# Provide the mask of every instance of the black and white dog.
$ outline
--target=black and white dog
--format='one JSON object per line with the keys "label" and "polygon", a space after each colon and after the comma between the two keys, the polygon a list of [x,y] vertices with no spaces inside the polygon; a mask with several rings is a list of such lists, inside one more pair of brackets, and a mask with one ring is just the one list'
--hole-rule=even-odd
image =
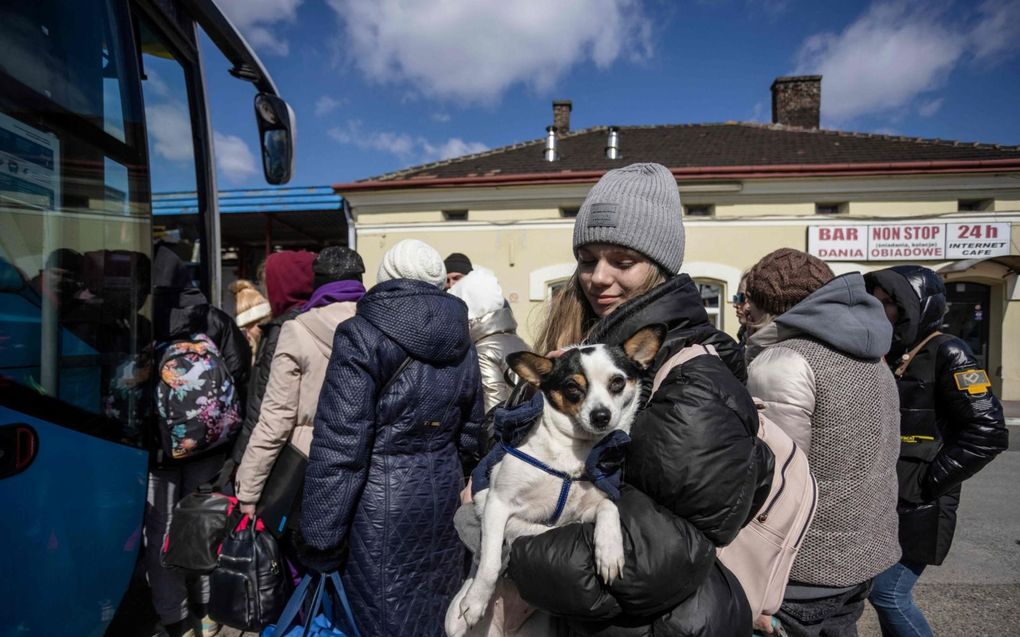
{"label": "black and white dog", "polygon": [[[641,377],[654,360],[666,333],[664,326],[656,325],[640,329],[618,348],[602,345],[572,347],[554,359],[527,352],[513,353],[506,359],[513,370],[524,380],[540,389],[545,399],[541,416],[517,447],[505,447],[505,455],[491,468],[489,488],[475,495],[474,505],[481,522],[481,548],[476,577],[467,580],[452,602],[446,617],[446,632],[452,637],[462,637],[484,617],[499,578],[503,545],[519,537],[533,535],[573,522],[594,522],[595,562],[600,577],[608,584],[620,575],[624,565],[624,552],[619,514],[615,503],[585,477],[586,462],[595,445],[616,429],[628,433],[641,401]],[[502,635],[502,629],[489,619],[490,628],[473,634]]]}

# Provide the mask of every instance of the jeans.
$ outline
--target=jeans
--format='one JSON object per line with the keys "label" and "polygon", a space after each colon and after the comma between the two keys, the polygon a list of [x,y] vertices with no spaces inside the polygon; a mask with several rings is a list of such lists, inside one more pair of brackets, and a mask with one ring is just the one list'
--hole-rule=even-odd
{"label": "jeans", "polygon": [[877,612],[883,637],[933,637],[933,633],[922,612],[913,602],[912,589],[926,566],[902,560],[877,576],[869,600]]}
{"label": "jeans", "polygon": [[784,599],[779,611],[775,614],[790,637],[854,637],[858,635],[856,624],[863,612],[864,602],[867,598],[871,588],[871,579],[846,591],[833,596],[818,599],[804,600]]}
{"label": "jeans", "polygon": [[160,562],[160,550],[164,534],[171,519],[174,505],[184,496],[194,491],[200,484],[213,481],[224,462],[223,454],[215,454],[210,457],[197,459],[169,468],[150,468],[147,500],[144,523],[144,534],[145,548],[144,557],[148,581],[152,590],[153,604],[161,622],[165,625],[178,622],[188,617],[188,601],[206,604],[209,597],[208,576],[190,576],[163,568]]}

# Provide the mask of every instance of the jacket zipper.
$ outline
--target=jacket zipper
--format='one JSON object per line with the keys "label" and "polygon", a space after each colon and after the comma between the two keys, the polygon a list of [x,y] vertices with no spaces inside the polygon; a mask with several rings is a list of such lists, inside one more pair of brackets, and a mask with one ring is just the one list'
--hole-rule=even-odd
{"label": "jacket zipper", "polygon": [[[813,475],[810,475],[812,483],[812,497],[811,510],[814,511],[817,499],[817,483]],[[799,547],[804,536],[811,524],[805,524],[800,534],[794,547]]]}
{"label": "jacket zipper", "polygon": [[769,513],[780,497],[786,485],[785,475],[788,468],[794,458],[797,448],[796,443],[793,443],[793,447],[790,454],[784,463],[781,472],[781,484],[775,495],[766,508],[757,518],[758,522],[763,523],[766,521]]}

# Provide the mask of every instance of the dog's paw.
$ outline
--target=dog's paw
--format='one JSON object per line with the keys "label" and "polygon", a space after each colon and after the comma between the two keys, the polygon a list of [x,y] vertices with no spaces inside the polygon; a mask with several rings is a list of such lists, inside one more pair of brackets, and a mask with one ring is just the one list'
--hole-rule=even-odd
{"label": "dog's paw", "polygon": [[464,620],[460,609],[460,605],[466,593],[473,580],[469,578],[451,602],[445,617],[444,626],[447,637],[464,637],[468,630],[468,626]]}
{"label": "dog's paw", "polygon": [[490,596],[484,591],[478,590],[479,586],[472,586],[461,601],[460,606],[461,616],[466,624],[467,628],[474,627],[482,618],[486,612]]}
{"label": "dog's paw", "polygon": [[625,559],[623,545],[622,534],[618,525],[606,524],[596,524],[594,537],[595,545],[595,561],[598,574],[606,584],[610,584],[621,575],[624,567]]}

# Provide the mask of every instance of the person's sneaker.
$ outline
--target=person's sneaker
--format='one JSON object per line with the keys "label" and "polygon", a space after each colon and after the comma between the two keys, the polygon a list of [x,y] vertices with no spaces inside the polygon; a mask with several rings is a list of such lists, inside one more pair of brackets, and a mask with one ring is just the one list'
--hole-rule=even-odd
{"label": "person's sneaker", "polygon": [[201,619],[201,637],[214,637],[219,634],[222,628],[221,624],[216,622],[207,615]]}

